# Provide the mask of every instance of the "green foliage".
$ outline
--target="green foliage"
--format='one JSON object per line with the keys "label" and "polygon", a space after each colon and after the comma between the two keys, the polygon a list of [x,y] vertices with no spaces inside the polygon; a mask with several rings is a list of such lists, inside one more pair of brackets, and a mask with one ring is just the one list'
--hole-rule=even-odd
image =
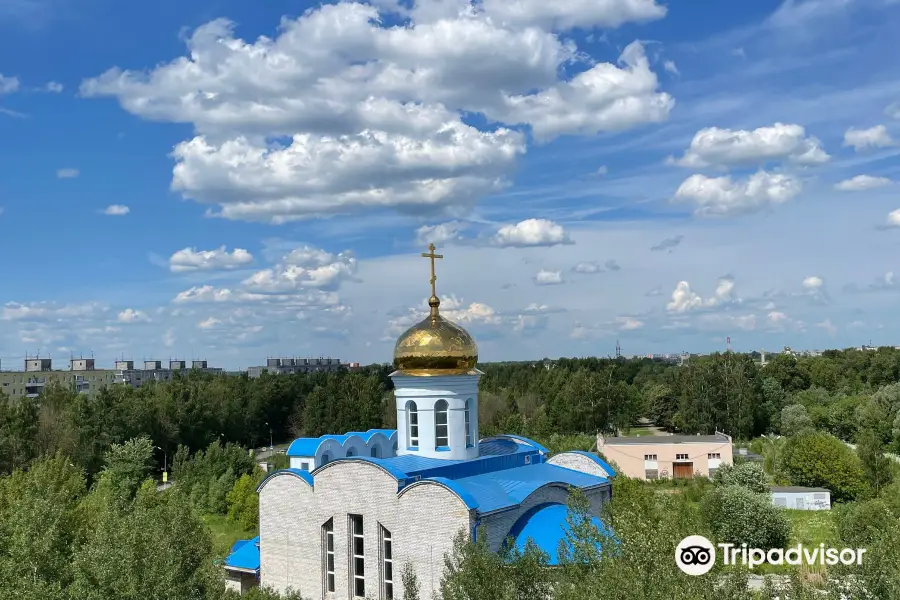
{"label": "green foliage", "polygon": [[755,463],[749,462],[745,462],[735,465],[723,465],[716,470],[712,479],[713,483],[718,487],[736,485],[747,489],[755,493],[765,493],[769,491],[768,479],[762,467]]}
{"label": "green foliage", "polygon": [[405,562],[400,572],[400,580],[402,592],[402,597],[406,600],[420,600],[420,585],[415,571],[410,562]]}
{"label": "green foliage", "polygon": [[232,489],[227,495],[228,515],[229,520],[240,525],[247,530],[258,528],[259,518],[259,500],[256,490],[264,476],[265,472],[259,471],[253,475],[243,474],[235,483]]}
{"label": "green foliage", "polygon": [[859,436],[857,443],[857,454],[862,466],[865,481],[873,493],[877,495],[893,481],[896,467],[893,461],[884,454],[885,446],[882,436],[872,429],[865,429]]}
{"label": "green foliage", "polygon": [[861,463],[853,451],[842,442],[829,434],[808,430],[790,438],[784,443],[780,464],[780,472],[794,485],[813,487],[823,487],[831,491],[832,498],[839,501],[855,499],[865,488],[864,476]]}
{"label": "green foliage", "polygon": [[106,479],[125,496],[132,498],[143,482],[149,478],[153,469],[153,445],[148,437],[143,436],[129,440],[122,444],[113,444],[107,452],[104,458],[105,464],[102,475]]}
{"label": "green foliage", "polygon": [[731,543],[738,545],[745,543],[752,548],[768,549],[785,546],[790,538],[791,525],[783,510],[775,506],[767,494],[759,493],[740,485],[728,485],[723,487],[718,487],[708,493],[701,502],[701,511],[706,522],[713,533],[716,541]]}
{"label": "green foliage", "polygon": [[209,445],[205,451],[199,451],[191,456],[185,447],[179,447],[173,462],[173,478],[179,488],[188,494],[195,506],[203,512],[213,514],[225,514],[228,510],[227,497],[234,487],[236,481],[243,475],[251,475],[257,467],[254,460],[245,449],[230,443],[223,445],[217,441]]}
{"label": "green foliage", "polygon": [[812,420],[809,415],[805,406],[801,404],[792,404],[783,408],[781,412],[780,425],[780,432],[784,435],[788,436],[797,434],[806,429],[812,427]]}
{"label": "green foliage", "polygon": [[848,547],[866,547],[884,531],[899,525],[900,514],[895,514],[887,503],[879,498],[867,501],[856,502],[836,507],[834,511],[837,531],[840,538]]}

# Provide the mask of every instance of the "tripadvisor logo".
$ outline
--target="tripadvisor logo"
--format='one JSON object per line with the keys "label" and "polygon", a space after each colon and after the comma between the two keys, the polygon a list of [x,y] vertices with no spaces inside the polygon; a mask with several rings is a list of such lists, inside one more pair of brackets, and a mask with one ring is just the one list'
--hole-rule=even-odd
{"label": "tripadvisor logo", "polygon": [[710,571],[716,562],[717,548],[721,556],[723,565],[742,565],[752,569],[763,564],[782,565],[823,565],[834,566],[838,564],[849,565],[861,565],[863,556],[867,550],[847,548],[842,549],[826,548],[824,544],[807,548],[801,544],[786,549],[776,548],[767,551],[756,548],[749,548],[746,544],[738,545],[727,543],[721,543],[714,546],[711,541],[702,536],[693,535],[685,538],[677,545],[675,554],[676,564],[684,573],[695,576],[702,575]]}

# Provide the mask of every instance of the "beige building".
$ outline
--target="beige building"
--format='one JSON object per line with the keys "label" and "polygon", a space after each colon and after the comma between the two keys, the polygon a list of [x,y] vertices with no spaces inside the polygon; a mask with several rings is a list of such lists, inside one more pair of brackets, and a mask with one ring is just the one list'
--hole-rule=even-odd
{"label": "beige building", "polygon": [[598,438],[598,450],[617,471],[629,477],[643,479],[674,478],[689,478],[696,475],[711,476],[720,465],[733,464],[732,438],[725,434],[718,432],[714,435],[671,435],[659,436]]}

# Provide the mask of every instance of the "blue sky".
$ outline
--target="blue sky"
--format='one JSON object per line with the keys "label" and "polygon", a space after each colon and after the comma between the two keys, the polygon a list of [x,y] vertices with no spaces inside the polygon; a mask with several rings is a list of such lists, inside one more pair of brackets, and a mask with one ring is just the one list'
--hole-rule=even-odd
{"label": "blue sky", "polygon": [[447,314],[474,332],[484,360],[611,354],[618,338],[626,354],[715,350],[730,336],[735,349],[817,348],[900,343],[896,317],[900,206],[900,65],[893,58],[900,15],[898,0],[818,0],[669,3],[651,0],[565,1],[376,0],[368,3],[237,2],[155,3],[151,13],[108,0],[13,0],[0,6],[0,227],[5,276],[0,292],[0,355],[4,368],[18,366],[25,351],[62,358],[93,352],[102,364],[116,358],[204,358],[231,369],[260,363],[267,355],[332,356],[364,362],[389,360],[393,339],[422,314],[428,291],[427,262],[417,256],[430,241],[442,249],[438,286]]}

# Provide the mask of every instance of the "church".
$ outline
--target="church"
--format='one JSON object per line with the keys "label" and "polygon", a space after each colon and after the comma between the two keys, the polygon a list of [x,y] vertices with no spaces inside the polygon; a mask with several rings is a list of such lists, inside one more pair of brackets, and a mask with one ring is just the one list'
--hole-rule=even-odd
{"label": "church", "polygon": [[280,592],[295,591],[312,600],[368,598],[383,600],[402,600],[401,570],[408,562],[418,578],[421,598],[431,598],[439,589],[446,554],[451,551],[454,538],[461,530],[471,536],[485,535],[490,548],[497,552],[508,538],[521,547],[530,538],[556,562],[558,543],[564,536],[567,497],[572,488],[581,489],[589,500],[592,514],[599,516],[602,505],[610,499],[613,469],[595,454],[573,451],[550,455],[545,446],[514,434],[478,438],[478,349],[470,333],[441,316],[435,285],[435,246],[422,255],[431,261],[430,315],[400,335],[394,350],[394,380],[398,428],[296,439],[287,450],[291,467],[271,474],[259,485],[259,537],[236,543],[224,564],[228,586],[242,593],[257,584]]}

